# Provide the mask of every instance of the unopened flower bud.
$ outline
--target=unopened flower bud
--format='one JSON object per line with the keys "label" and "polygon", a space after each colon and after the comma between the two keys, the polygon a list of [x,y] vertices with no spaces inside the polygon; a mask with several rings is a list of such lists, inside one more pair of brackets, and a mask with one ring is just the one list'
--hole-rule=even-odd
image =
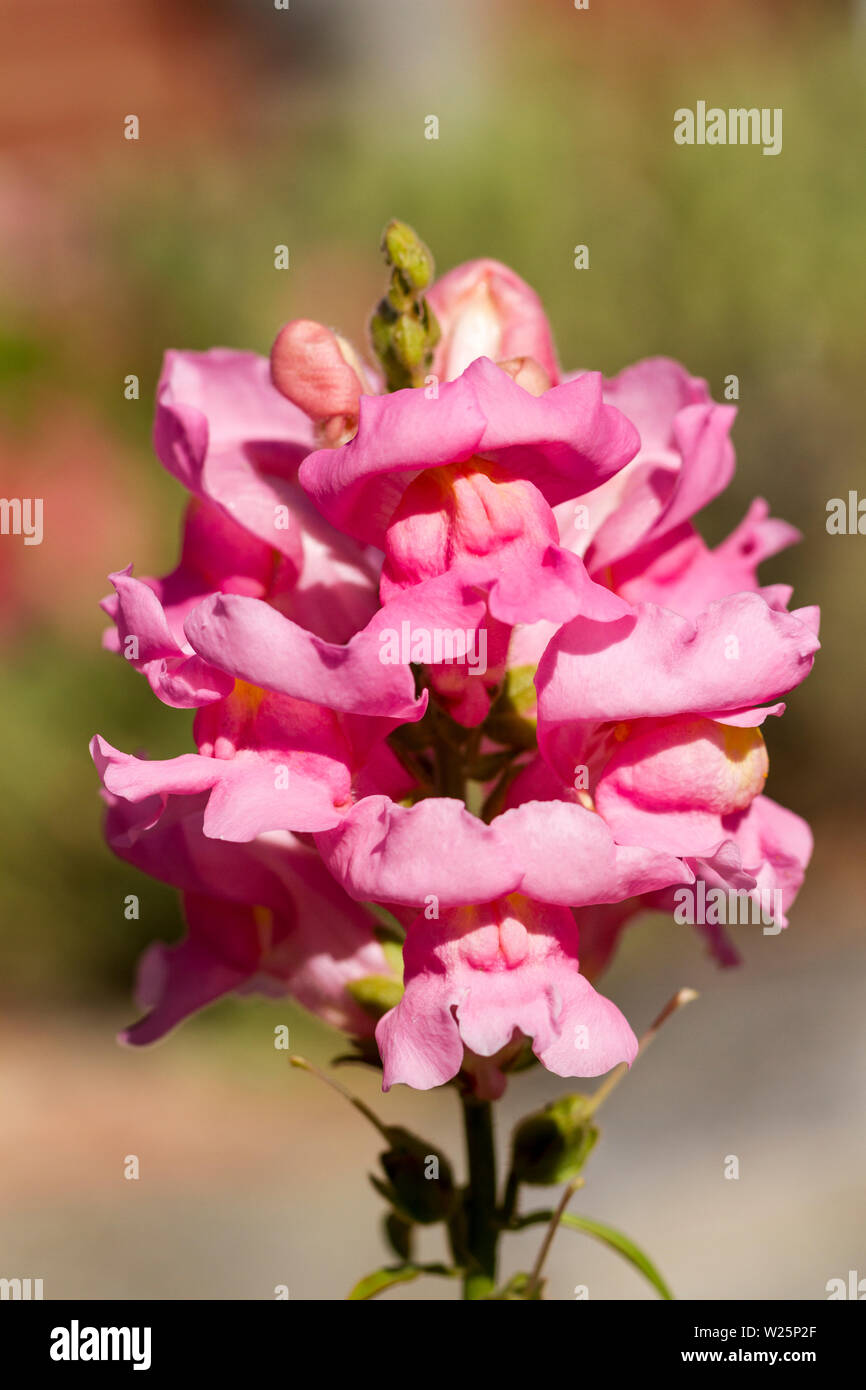
{"label": "unopened flower bud", "polygon": [[483,355],[497,361],[523,357],[533,358],[547,374],[553,385],[559,378],[555,352],[548,322],[540,301],[531,287],[506,266],[494,260],[482,259],[465,263],[444,275],[429,289],[428,300],[441,325],[441,340],[434,359],[433,371],[442,379],[452,379],[460,375],[471,362]]}
{"label": "unopened flower bud", "polygon": [[390,263],[402,273],[415,291],[424,290],[429,284],[433,276],[434,264],[430,251],[408,224],[395,219],[388,224],[383,235],[383,249]]}
{"label": "unopened flower bud", "polygon": [[360,396],[365,390],[363,367],[350,345],[331,330],[316,322],[307,320],[295,320],[285,324],[277,336],[271,351],[271,377],[278,390],[315,421],[329,421],[337,417],[341,422],[357,419]]}
{"label": "unopened flower bud", "polygon": [[375,1186],[406,1219],[421,1224],[431,1224],[448,1219],[453,1209],[456,1195],[453,1173],[447,1158],[430,1145],[404,1128],[395,1126],[387,1129],[387,1137],[391,1147],[379,1157],[388,1180],[387,1184],[376,1178],[371,1179]]}
{"label": "unopened flower bud", "polygon": [[401,314],[392,329],[391,340],[393,349],[398,359],[410,372],[424,363],[428,349],[427,335],[424,325],[417,319],[408,314]]}
{"label": "unopened flower bud", "polygon": [[598,1137],[598,1129],[591,1123],[587,1096],[566,1096],[525,1118],[515,1131],[512,1142],[512,1174],[516,1181],[533,1185],[551,1185],[569,1181],[578,1175]]}
{"label": "unopened flower bud", "polygon": [[551,386],[550,374],[532,357],[524,356],[500,361],[496,364],[504,371],[521,387],[534,396],[542,396]]}

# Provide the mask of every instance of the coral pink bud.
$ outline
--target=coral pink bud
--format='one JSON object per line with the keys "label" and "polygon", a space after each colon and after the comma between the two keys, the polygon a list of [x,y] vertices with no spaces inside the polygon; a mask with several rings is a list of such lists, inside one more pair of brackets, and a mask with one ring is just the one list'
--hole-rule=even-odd
{"label": "coral pink bud", "polygon": [[503,370],[519,385],[533,396],[541,396],[549,389],[552,383],[548,372],[534,359],[530,357],[517,357],[498,362],[497,365]]}
{"label": "coral pink bud", "polygon": [[442,335],[434,359],[434,371],[441,379],[452,379],[460,375],[473,360],[484,355],[495,361],[520,357],[532,357],[545,369],[554,385],[559,379],[555,351],[548,322],[540,301],[531,287],[506,266],[494,260],[482,259],[465,263],[449,272],[432,286],[427,297],[440,325]]}
{"label": "coral pink bud", "polygon": [[309,320],[295,320],[283,325],[270,352],[272,381],[279,391],[315,421],[329,421],[334,417],[357,419],[360,395],[364,389],[363,370],[350,345],[325,326]]}

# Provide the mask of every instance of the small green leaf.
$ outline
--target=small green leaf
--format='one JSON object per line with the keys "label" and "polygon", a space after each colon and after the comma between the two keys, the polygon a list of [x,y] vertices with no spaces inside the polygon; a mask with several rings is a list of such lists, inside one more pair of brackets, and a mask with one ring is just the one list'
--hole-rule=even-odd
{"label": "small green leaf", "polygon": [[[663,1299],[674,1300],[674,1296],[659,1272],[644,1252],[622,1233],[611,1227],[588,1218],[580,1217],[564,1212],[560,1219],[562,1224],[590,1235],[607,1245],[625,1258],[652,1284]],[[542,1210],[516,1217],[511,1223],[510,1229],[519,1230],[534,1225],[548,1223],[553,1219],[554,1212]]]}
{"label": "small green leaf", "polygon": [[461,1272],[441,1264],[432,1264],[418,1265],[406,1263],[398,1266],[384,1267],[363,1278],[356,1284],[347,1297],[347,1301],[355,1301],[372,1299],[388,1289],[400,1283],[409,1282],[424,1274],[436,1275],[446,1277],[455,1277]]}
{"label": "small green leaf", "polygon": [[453,1212],[456,1196],[454,1177],[448,1158],[429,1143],[401,1127],[393,1126],[386,1129],[390,1149],[379,1156],[387,1179],[387,1186],[371,1174],[371,1181],[407,1220],[424,1225],[447,1221]]}
{"label": "small green leaf", "polygon": [[408,1282],[418,1278],[422,1271],[419,1267],[409,1264],[382,1268],[361,1279],[347,1296],[347,1301],[355,1301],[372,1299],[389,1288],[403,1282]]}
{"label": "small green leaf", "polygon": [[564,1213],[561,1218],[562,1224],[590,1235],[604,1243],[627,1259],[655,1288],[664,1300],[673,1300],[674,1296],[656,1268],[644,1252],[622,1233],[615,1229],[591,1219]]}

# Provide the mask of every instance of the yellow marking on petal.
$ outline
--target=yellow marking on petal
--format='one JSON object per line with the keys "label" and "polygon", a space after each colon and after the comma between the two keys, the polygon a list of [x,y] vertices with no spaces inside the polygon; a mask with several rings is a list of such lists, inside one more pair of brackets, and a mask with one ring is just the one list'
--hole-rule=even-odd
{"label": "yellow marking on petal", "polygon": [[255,713],[264,699],[266,692],[261,688],[240,679],[236,678],[231,697],[233,702],[243,708],[245,712],[251,715]]}
{"label": "yellow marking on petal", "polygon": [[273,910],[262,906],[254,906],[252,910],[258,938],[260,955],[265,956],[270,949],[273,941],[274,919]]}
{"label": "yellow marking on petal", "polygon": [[747,805],[760,790],[767,778],[769,770],[769,761],[765,743],[760,728],[722,725],[724,752],[732,772],[734,782],[740,793],[736,800],[738,808]]}

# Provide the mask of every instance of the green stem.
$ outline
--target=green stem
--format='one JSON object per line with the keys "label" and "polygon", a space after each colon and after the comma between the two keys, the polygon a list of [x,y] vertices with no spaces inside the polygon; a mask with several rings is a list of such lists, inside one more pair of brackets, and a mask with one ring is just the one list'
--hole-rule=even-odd
{"label": "green stem", "polygon": [[496,1163],[492,1104],[488,1101],[481,1101],[470,1095],[463,1095],[461,1099],[463,1108],[469,1181],[464,1196],[466,1215],[466,1245],[469,1258],[469,1266],[465,1275],[463,1296],[465,1300],[485,1299],[495,1286],[499,1229],[497,1214]]}

